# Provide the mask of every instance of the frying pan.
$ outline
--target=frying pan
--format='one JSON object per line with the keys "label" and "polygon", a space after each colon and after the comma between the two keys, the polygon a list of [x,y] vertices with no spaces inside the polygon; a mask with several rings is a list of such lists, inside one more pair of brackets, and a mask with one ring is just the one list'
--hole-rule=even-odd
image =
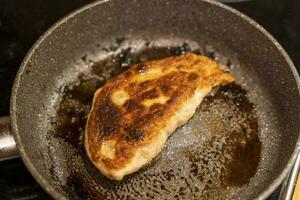
{"label": "frying pan", "polygon": [[[1,159],[15,156],[14,140],[16,141],[18,152],[28,169],[43,188],[55,199],[200,199],[265,199],[277,188],[286,176],[294,162],[299,148],[299,117],[300,110],[299,77],[293,64],[286,53],[273,37],[255,22],[237,11],[222,4],[212,1],[188,0],[173,1],[163,0],[131,0],[127,1],[111,0],[92,3],[76,11],[59,21],[42,36],[31,49],[24,60],[16,77],[12,92],[10,118],[1,118]],[[66,113],[76,118],[70,120],[75,123],[82,110],[89,110],[90,94],[110,76],[127,67],[135,58],[129,56],[143,51],[152,58],[163,49],[170,51],[174,48],[183,52],[192,50],[209,55],[222,64],[228,66],[237,79],[237,83],[247,90],[246,98],[256,106],[250,106],[256,116],[258,135],[261,146],[258,165],[254,168],[255,172],[247,182],[225,185],[214,177],[223,173],[213,161],[227,156],[214,153],[205,160],[185,160],[190,157],[194,158],[208,151],[216,152],[218,150],[206,148],[200,144],[192,143],[191,135],[205,129],[205,123],[200,123],[201,113],[175,132],[170,138],[160,156],[138,172],[127,177],[121,182],[108,181],[89,162],[81,145],[83,139],[81,135],[73,136],[72,131],[76,133],[75,128],[83,129],[84,123],[67,132],[68,127],[59,126],[70,118],[64,118]],[[247,174],[248,166],[233,167],[239,166],[237,162],[232,168],[240,175],[240,169],[244,167]],[[204,168],[193,168],[195,162],[202,162]],[[118,69],[111,68],[117,60],[122,62]],[[237,154],[237,159],[242,158],[247,161],[247,154]],[[195,145],[200,147],[196,150],[185,152]],[[62,104],[65,97],[72,106]],[[75,89],[84,86],[86,93]],[[73,108],[61,113],[64,107]],[[192,175],[201,173],[201,178]],[[86,104],[78,104],[78,99]],[[249,147],[251,152],[255,147]],[[220,182],[219,187],[214,186]]]}

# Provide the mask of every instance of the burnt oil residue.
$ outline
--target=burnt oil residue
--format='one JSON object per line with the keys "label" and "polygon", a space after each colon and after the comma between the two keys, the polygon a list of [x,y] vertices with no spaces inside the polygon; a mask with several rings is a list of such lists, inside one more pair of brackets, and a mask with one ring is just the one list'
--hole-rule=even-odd
{"label": "burnt oil residue", "polygon": [[84,131],[85,125],[89,111],[91,107],[92,98],[95,91],[102,83],[102,82],[95,79],[87,79],[82,76],[80,76],[77,82],[64,88],[63,94],[63,98],[59,104],[56,117],[53,121],[55,125],[55,130],[54,132],[56,137],[60,137],[70,144],[75,148],[79,148],[82,144],[82,138]]}
{"label": "burnt oil residue", "polygon": [[199,107],[197,119],[201,127],[207,131],[210,135],[203,145],[197,147],[186,149],[185,154],[190,160],[191,173],[203,182],[206,187],[202,197],[209,199],[215,199],[221,193],[217,189],[232,187],[240,187],[249,183],[250,179],[255,175],[260,159],[261,151],[261,143],[258,134],[258,125],[256,116],[254,110],[254,105],[250,103],[246,95],[246,91],[242,89],[239,85],[233,84],[220,87],[215,93],[205,98]]}
{"label": "burnt oil residue", "polygon": [[234,116],[231,115],[227,116],[221,116],[230,122],[230,128],[226,129],[225,135],[226,139],[226,144],[222,150],[226,153],[230,154],[231,158],[225,162],[225,168],[223,180],[225,184],[229,185],[240,186],[249,182],[250,178],[255,175],[260,158],[261,148],[261,143],[258,136],[258,126],[257,119],[253,111],[254,107],[252,103],[250,103],[246,97],[246,92],[240,86],[232,84],[221,88],[219,95],[215,97],[211,103],[215,102],[219,103],[217,99],[222,99],[226,101],[226,105],[232,105],[231,109],[234,111]]}
{"label": "burnt oil residue", "polygon": [[[104,84],[106,80],[125,70],[132,64],[150,60],[158,59],[191,51],[209,56],[215,60],[215,54],[211,52],[206,52],[201,49],[192,49],[185,43],[179,47],[148,47],[143,51],[136,53],[130,48],[124,49],[120,54],[112,56],[91,66],[90,71],[79,76],[78,80],[62,88],[62,97],[59,103],[56,117],[53,121],[55,136],[62,139],[67,143],[71,145],[73,150],[82,157],[84,169],[77,164],[67,160],[67,164],[69,173],[64,187],[71,199],[230,199],[234,191],[241,187],[247,185],[256,172],[259,163],[261,151],[261,144],[258,133],[258,124],[253,104],[249,102],[246,91],[236,84],[232,84],[218,88],[203,100],[192,119],[182,127],[177,129],[169,139],[167,144],[162,153],[149,164],[133,174],[127,176],[120,182],[111,181],[104,177],[89,161],[83,149],[83,135],[86,121],[91,105],[94,92]],[[133,138],[141,139],[141,134],[136,132]]]}

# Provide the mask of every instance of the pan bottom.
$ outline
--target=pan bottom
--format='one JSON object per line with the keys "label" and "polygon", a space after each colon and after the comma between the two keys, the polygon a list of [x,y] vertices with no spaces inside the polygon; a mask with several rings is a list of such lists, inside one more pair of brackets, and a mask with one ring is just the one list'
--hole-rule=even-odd
{"label": "pan bottom", "polygon": [[[69,175],[63,182],[63,187],[71,198],[108,199],[218,199],[231,199],[240,188],[247,186],[257,171],[261,155],[262,147],[259,136],[258,122],[253,104],[249,102],[246,92],[240,86],[233,84],[218,88],[204,100],[191,120],[172,134],[161,154],[149,164],[136,173],[127,176],[120,182],[111,181],[104,177],[90,162],[83,147],[83,134],[87,117],[94,92],[109,78],[127,69],[129,65],[147,60],[151,60],[184,53],[188,51],[206,55],[220,62],[230,68],[232,64],[228,59],[219,57],[216,53],[208,49],[191,48],[186,42],[177,47],[156,47],[147,42],[143,51],[135,52],[129,47],[122,50],[117,54],[112,55],[100,62],[94,63],[89,66],[89,72],[80,74],[77,80],[61,88],[61,98],[58,104],[57,113],[53,121],[53,133],[55,137],[70,146],[71,155],[76,158],[66,159],[65,164]],[[117,42],[122,43],[124,39],[120,38]],[[86,62],[87,56],[81,57]],[[106,51],[114,51],[117,49],[109,49]]]}

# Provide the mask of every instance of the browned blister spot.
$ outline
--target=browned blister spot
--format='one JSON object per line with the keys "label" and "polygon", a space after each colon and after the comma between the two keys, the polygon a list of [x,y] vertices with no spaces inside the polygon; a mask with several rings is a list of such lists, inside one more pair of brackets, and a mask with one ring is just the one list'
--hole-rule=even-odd
{"label": "browned blister spot", "polygon": [[159,116],[163,116],[165,108],[165,106],[161,104],[157,103],[156,103],[152,105],[151,106],[149,110],[151,114]]}
{"label": "browned blister spot", "polygon": [[161,86],[161,90],[164,94],[164,95],[169,93],[171,90],[172,89],[170,85],[166,84],[162,84]]}
{"label": "browned blister spot", "polygon": [[196,66],[197,65],[201,63],[199,62],[201,61],[197,60],[193,62],[191,66],[192,67]]}
{"label": "browned blister spot", "polygon": [[143,81],[145,82],[141,82],[139,85],[141,90],[145,90],[152,85],[151,82],[152,81]]}
{"label": "browned blister spot", "polygon": [[[197,55],[189,53],[183,55],[154,61],[150,61],[134,65],[129,69],[110,80],[106,82],[99,94],[94,97],[93,102],[93,108],[89,115],[89,119],[86,127],[88,138],[98,138],[93,140],[88,140],[91,154],[98,154],[101,143],[107,140],[116,140],[115,149],[116,155],[114,159],[105,159],[100,163],[111,169],[120,169],[132,158],[137,149],[148,143],[158,135],[161,129],[165,127],[169,120],[188,99],[192,97],[197,88],[211,88],[217,85],[232,82],[234,78],[220,69],[217,64],[206,57]],[[111,98],[113,93],[120,90],[126,92],[129,97],[122,105],[118,106],[113,104]],[[91,155],[92,159],[96,156]]]}
{"label": "browned blister spot", "polygon": [[157,89],[154,88],[150,90],[143,93],[142,92],[141,99],[151,99],[159,97],[159,93],[158,93]]}
{"label": "browned blister spot", "polygon": [[198,79],[198,75],[195,73],[191,73],[188,77],[188,78],[190,81],[194,81]]}
{"label": "browned blister spot", "polygon": [[126,71],[124,74],[125,78],[127,78],[127,79],[131,76],[131,72],[130,71]]}
{"label": "browned blister spot", "polygon": [[178,65],[177,68],[178,70],[182,70],[186,67],[183,65]]}
{"label": "browned blister spot", "polygon": [[97,111],[97,118],[99,121],[99,128],[103,134],[105,136],[109,136],[115,133],[119,130],[120,127],[119,126],[121,119],[122,115],[122,111],[115,105],[109,100],[104,100],[98,105],[99,109]]}
{"label": "browned blister spot", "polygon": [[140,128],[136,128],[131,126],[127,128],[127,130],[128,134],[124,135],[123,138],[125,140],[129,142],[130,141],[139,141],[143,140],[144,136],[144,135],[141,129]]}
{"label": "browned blister spot", "polygon": [[144,109],[140,107],[143,107],[139,102],[134,99],[130,99],[128,100],[127,100],[123,106],[128,112],[133,112],[135,110],[139,110]]}

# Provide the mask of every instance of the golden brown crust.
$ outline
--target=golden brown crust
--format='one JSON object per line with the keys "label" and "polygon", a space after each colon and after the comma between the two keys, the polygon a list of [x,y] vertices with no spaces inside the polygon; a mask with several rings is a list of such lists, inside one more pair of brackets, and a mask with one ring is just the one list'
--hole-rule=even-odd
{"label": "golden brown crust", "polygon": [[[143,146],[158,134],[160,129],[165,126],[166,122],[184,103],[188,98],[194,94],[197,89],[210,89],[215,86],[221,84],[231,83],[234,79],[230,74],[220,69],[215,62],[204,56],[200,56],[190,53],[175,57],[171,57],[155,61],[150,61],[133,65],[130,69],[107,81],[105,85],[95,94],[93,102],[93,107],[90,113],[86,128],[87,140],[87,146],[91,159],[96,163],[100,163],[108,169],[118,170],[126,165],[134,157],[135,151],[138,147]],[[114,154],[111,158],[101,154],[101,144],[106,141],[115,141],[114,145]],[[118,96],[113,98],[113,94]]]}

